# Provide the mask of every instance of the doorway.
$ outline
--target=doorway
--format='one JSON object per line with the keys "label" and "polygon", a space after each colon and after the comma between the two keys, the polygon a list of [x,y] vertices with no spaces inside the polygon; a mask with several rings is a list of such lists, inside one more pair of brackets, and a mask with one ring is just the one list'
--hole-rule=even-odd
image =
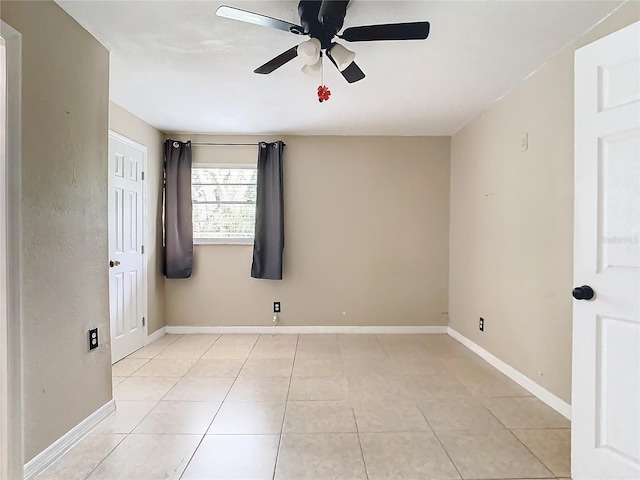
{"label": "doorway", "polygon": [[0,20],[0,141],[0,234],[0,478],[22,479],[23,466],[22,446],[21,349],[21,329],[19,311],[19,293],[20,277],[19,266],[20,246],[19,229],[21,139],[20,128],[21,95],[20,91],[21,79],[21,35],[14,29]]}
{"label": "doorway", "polygon": [[144,179],[146,164],[147,148],[115,132],[109,132],[109,184],[108,188],[109,220],[109,296],[112,363],[116,362],[144,346],[147,335],[147,269],[144,249],[146,221],[145,217],[146,191]]}

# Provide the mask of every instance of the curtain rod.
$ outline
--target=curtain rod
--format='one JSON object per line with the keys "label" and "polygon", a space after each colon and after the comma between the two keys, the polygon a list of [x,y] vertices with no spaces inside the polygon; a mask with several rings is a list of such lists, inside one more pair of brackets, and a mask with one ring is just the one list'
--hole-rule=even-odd
{"label": "curtain rod", "polygon": [[[201,142],[191,142],[192,147],[193,146],[257,146],[260,144],[258,143],[223,143]],[[287,145],[283,143],[283,147]]]}

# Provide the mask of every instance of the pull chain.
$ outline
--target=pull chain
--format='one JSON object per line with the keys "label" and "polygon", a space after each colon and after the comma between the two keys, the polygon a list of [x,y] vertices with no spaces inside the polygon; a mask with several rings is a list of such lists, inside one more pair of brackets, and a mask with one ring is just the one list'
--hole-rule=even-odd
{"label": "pull chain", "polygon": [[320,53],[321,71],[321,84],[318,88],[317,93],[319,102],[321,103],[328,100],[331,94],[330,90],[324,84],[324,64],[322,52]]}

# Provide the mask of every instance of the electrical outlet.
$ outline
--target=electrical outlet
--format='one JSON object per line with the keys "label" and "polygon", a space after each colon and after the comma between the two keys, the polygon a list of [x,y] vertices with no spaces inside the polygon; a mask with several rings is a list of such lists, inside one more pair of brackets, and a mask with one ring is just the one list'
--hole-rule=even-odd
{"label": "electrical outlet", "polygon": [[479,322],[479,329],[480,331],[484,331],[484,322],[485,322],[484,318],[480,317]]}
{"label": "electrical outlet", "polygon": [[92,350],[98,347],[98,328],[94,328],[89,330],[89,350]]}
{"label": "electrical outlet", "polygon": [[273,304],[273,312],[276,313],[280,313],[281,311],[281,305],[279,301],[274,301]]}

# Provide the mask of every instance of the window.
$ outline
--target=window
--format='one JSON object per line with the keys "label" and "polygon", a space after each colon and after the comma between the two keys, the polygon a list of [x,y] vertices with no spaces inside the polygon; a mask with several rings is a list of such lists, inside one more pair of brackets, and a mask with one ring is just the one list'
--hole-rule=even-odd
{"label": "window", "polygon": [[193,164],[192,169],[193,234],[195,243],[245,243],[252,244],[254,238],[257,183],[257,171],[255,165],[227,165]]}

